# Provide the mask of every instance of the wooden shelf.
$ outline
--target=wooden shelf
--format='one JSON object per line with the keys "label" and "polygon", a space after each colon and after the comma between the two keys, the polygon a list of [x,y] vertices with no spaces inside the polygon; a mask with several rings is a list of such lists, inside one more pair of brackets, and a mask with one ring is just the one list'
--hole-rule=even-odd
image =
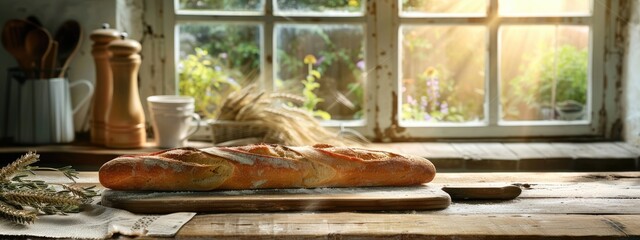
{"label": "wooden shelf", "polygon": [[458,171],[597,171],[630,171],[639,170],[640,148],[623,142],[561,143],[480,143],[393,143],[371,144],[372,148],[381,149],[422,156],[428,158],[435,164],[439,171],[453,172]]}

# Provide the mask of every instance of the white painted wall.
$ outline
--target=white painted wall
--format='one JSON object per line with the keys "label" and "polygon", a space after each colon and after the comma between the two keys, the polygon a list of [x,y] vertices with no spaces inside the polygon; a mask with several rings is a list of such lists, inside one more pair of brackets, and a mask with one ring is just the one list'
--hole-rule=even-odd
{"label": "white painted wall", "polygon": [[625,95],[624,128],[624,137],[627,142],[635,145],[640,146],[640,1],[632,1],[630,20],[628,24],[628,37],[627,42],[628,46],[625,58],[625,62],[623,72],[623,76]]}
{"label": "white painted wall", "polygon": [[[101,27],[102,23],[109,23],[114,27],[116,24],[116,1],[105,0],[4,0],[0,2],[0,22],[3,26],[5,21],[9,19],[19,18],[23,19],[30,15],[36,16],[42,22],[44,27],[53,35],[61,23],[69,19],[73,19],[79,22],[83,29],[83,39],[81,47],[72,61],[70,67],[69,75],[70,81],[81,79],[85,79],[95,82],[95,69],[91,51],[92,42],[89,38],[89,34],[95,29]],[[6,95],[6,88],[4,88],[7,76],[6,72],[8,68],[17,66],[16,61],[4,48],[0,47],[0,104],[4,104],[4,98]],[[75,126],[76,130],[88,127],[89,103],[74,116]],[[81,95],[78,91],[83,90],[78,87],[72,96],[77,100]]]}

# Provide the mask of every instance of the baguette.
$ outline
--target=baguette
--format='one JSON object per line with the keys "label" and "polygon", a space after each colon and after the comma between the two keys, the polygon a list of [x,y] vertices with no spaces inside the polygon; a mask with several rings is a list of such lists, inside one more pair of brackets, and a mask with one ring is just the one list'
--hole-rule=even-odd
{"label": "baguette", "polygon": [[220,189],[304,188],[331,187],[398,186],[406,186],[417,185],[429,182],[435,177],[435,166],[425,158],[382,151],[324,145],[295,147],[259,144],[236,147],[215,147],[202,149],[188,148],[178,148],[147,154],[121,156],[107,162],[99,169],[99,179],[102,186],[115,190],[195,191],[204,191]]}

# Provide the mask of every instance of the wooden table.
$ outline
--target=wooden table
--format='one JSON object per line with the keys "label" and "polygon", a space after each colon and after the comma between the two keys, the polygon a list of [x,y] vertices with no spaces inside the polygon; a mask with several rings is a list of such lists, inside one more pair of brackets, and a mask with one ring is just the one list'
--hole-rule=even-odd
{"label": "wooden table", "polygon": [[[593,172],[589,173],[440,173],[430,185],[435,186],[498,186],[516,184],[522,187],[523,192],[517,199],[508,201],[480,201],[454,202],[446,210],[413,212],[307,212],[199,214],[183,227],[176,236],[180,238],[232,238],[247,239],[270,238],[327,238],[332,239],[355,238],[390,238],[401,239],[424,238],[436,239],[519,238],[578,238],[582,239],[605,238],[640,238],[640,172]],[[97,184],[97,174],[93,172],[82,172],[78,182],[85,184]],[[54,180],[45,174],[44,180]]]}

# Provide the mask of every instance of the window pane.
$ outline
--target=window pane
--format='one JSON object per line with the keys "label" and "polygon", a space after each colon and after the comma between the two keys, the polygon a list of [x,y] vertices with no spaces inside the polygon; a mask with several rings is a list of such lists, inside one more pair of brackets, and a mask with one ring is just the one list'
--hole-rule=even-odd
{"label": "window pane", "polygon": [[503,120],[513,121],[532,120],[583,120],[587,119],[586,109],[588,88],[589,36],[589,27],[583,26],[541,25],[543,26],[509,26],[501,27],[500,38],[500,67],[501,105],[501,116]]}
{"label": "window pane", "polygon": [[196,100],[196,111],[203,116],[213,118],[217,115],[218,108],[228,94],[256,80],[260,74],[260,25],[255,25],[211,24],[179,24],[179,59],[178,70],[179,76],[179,95],[193,96]]}
{"label": "window pane", "polygon": [[591,13],[591,0],[538,0],[534,1],[528,0],[499,0],[499,15],[523,16],[542,15],[586,15]]}
{"label": "window pane", "polygon": [[484,119],[484,104],[486,27],[474,26],[404,26],[401,31],[402,35],[401,76],[402,97],[401,101],[402,111],[402,120],[408,122],[467,122],[480,121]]}
{"label": "window pane", "polygon": [[278,0],[274,2],[274,11],[275,15],[298,16],[360,16],[364,15],[364,8],[365,0],[330,0],[326,1],[322,0]]}
{"label": "window pane", "polygon": [[324,119],[343,120],[361,119],[363,115],[364,87],[364,31],[361,25],[338,25],[334,24],[306,25],[282,24],[275,27],[276,56],[274,89],[279,92],[291,93],[302,96],[306,99],[303,105],[305,109],[313,111],[316,116]]}
{"label": "window pane", "polygon": [[178,6],[180,10],[200,10],[207,11],[224,12],[228,12],[228,14],[232,14],[232,12],[254,12],[261,13],[264,8],[264,0],[179,0],[179,6]]}
{"label": "window pane", "polygon": [[487,1],[483,0],[460,0],[456,1],[446,0],[401,0],[402,8],[401,15],[406,16],[451,15],[485,15],[487,8]]}

